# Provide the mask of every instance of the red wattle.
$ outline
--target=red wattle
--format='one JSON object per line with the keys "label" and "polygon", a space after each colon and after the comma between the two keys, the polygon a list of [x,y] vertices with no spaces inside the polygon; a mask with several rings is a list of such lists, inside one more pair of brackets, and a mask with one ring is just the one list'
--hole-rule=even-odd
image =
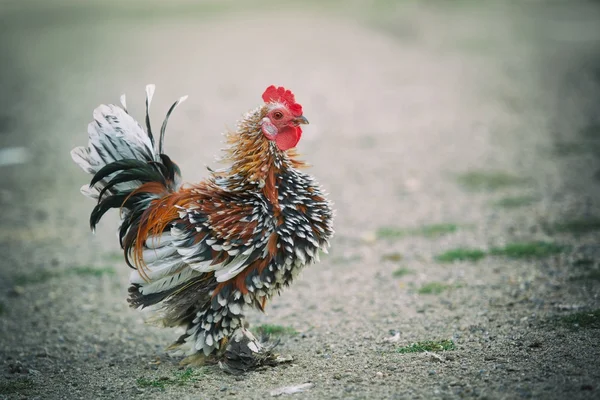
{"label": "red wattle", "polygon": [[302,132],[301,127],[286,127],[281,129],[275,138],[276,144],[281,151],[285,151],[296,146],[300,139]]}

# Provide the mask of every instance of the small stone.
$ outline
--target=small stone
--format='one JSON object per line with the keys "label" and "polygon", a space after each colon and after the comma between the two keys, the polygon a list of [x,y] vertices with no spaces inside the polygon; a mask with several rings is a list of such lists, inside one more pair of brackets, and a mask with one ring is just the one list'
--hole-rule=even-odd
{"label": "small stone", "polygon": [[338,380],[340,380],[342,377],[340,373],[334,373],[333,378],[333,379]]}
{"label": "small stone", "polygon": [[17,285],[15,285],[9,293],[9,295],[15,297],[23,295],[25,292],[25,288],[21,286]]}
{"label": "small stone", "polygon": [[274,360],[277,364],[288,363],[292,362],[294,360],[292,356],[290,355],[278,355]]}
{"label": "small stone", "polygon": [[271,396],[275,397],[283,395],[289,395],[304,392],[310,390],[314,385],[313,383],[310,382],[306,383],[297,385],[284,387],[273,389],[270,393]]}
{"label": "small stone", "polygon": [[7,366],[7,369],[10,374],[17,374],[17,373],[21,374],[25,374],[29,373],[29,371],[21,362],[17,360],[17,361],[9,363]]}
{"label": "small stone", "polygon": [[389,342],[395,343],[396,342],[400,341],[400,332],[397,332],[393,334],[394,335],[383,339],[384,341]]}
{"label": "small stone", "polygon": [[593,391],[594,387],[590,384],[584,384],[582,385],[581,386],[581,390],[584,391]]}
{"label": "small stone", "polygon": [[429,356],[429,360],[435,362],[443,362],[445,361],[443,357],[435,353],[430,352],[426,352]]}
{"label": "small stone", "polygon": [[429,370],[428,373],[430,375],[435,375],[436,373],[436,371],[434,370]]}
{"label": "small stone", "polygon": [[375,232],[366,232],[361,236],[361,240],[366,243],[369,244],[375,243],[377,240],[377,236]]}
{"label": "small stone", "polygon": [[382,372],[378,371],[377,373],[376,371],[376,376],[379,378],[383,378],[384,374]]}

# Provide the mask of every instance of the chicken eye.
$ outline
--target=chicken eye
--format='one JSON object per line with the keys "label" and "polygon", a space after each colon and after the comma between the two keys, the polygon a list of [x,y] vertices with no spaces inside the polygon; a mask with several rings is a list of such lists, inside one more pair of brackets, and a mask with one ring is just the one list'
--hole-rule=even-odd
{"label": "chicken eye", "polygon": [[283,113],[279,111],[276,111],[273,115],[274,119],[279,120],[283,117]]}

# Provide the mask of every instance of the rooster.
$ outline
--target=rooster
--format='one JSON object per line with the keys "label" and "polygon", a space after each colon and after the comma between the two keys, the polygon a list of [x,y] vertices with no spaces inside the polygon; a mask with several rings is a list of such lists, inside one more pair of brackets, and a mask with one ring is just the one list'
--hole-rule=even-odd
{"label": "rooster", "polygon": [[154,85],[147,85],[145,131],[127,111],[125,95],[121,96],[121,106],[101,105],[93,112],[94,120],[88,125],[89,147],[76,147],[71,153],[73,160],[94,178],[81,188],[83,194],[98,201],[89,218],[92,231],[106,212],[114,207],[120,210],[121,220],[118,235],[126,263],[131,267],[128,303],[135,308],[153,307],[164,327],[185,327],[185,332],[168,349],[176,354],[188,356],[181,362],[188,364],[203,362],[208,358],[218,359],[226,370],[245,370],[274,361],[272,350],[253,336],[244,320],[244,313],[249,307],[264,311],[267,301],[291,283],[304,266],[319,261],[319,251],[327,251],[333,232],[332,226],[333,212],[331,204],[313,177],[301,171],[305,164],[299,160],[294,149],[302,136],[301,124],[309,124],[292,92],[282,87],[269,86],[262,95],[264,103],[243,117],[236,131],[226,134],[226,146],[222,160],[229,166],[218,170],[209,169],[209,177],[196,184],[183,184],[178,166],[163,151],[165,132],[170,114],[187,96],[181,98],[171,106],[161,127],[157,144],[151,128],[149,112],[154,90]]}

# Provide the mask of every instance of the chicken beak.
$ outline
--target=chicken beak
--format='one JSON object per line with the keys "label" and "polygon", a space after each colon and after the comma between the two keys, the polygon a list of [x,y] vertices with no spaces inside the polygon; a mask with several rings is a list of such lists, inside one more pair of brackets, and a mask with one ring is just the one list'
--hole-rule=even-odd
{"label": "chicken beak", "polygon": [[298,116],[300,117],[296,117],[293,121],[296,125],[305,124],[309,124],[309,121],[303,116]]}

